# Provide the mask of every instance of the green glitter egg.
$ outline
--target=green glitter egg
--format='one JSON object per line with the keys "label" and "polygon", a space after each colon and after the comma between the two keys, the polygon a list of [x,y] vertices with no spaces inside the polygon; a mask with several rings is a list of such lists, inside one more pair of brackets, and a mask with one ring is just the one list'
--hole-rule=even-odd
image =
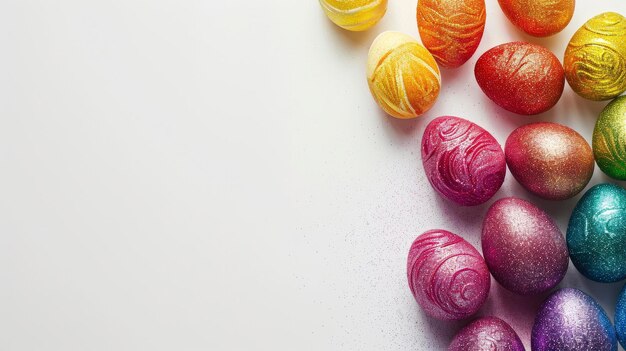
{"label": "green glitter egg", "polygon": [[609,103],[600,114],[595,126],[592,143],[594,157],[600,169],[610,177],[621,180],[626,180],[626,96],[621,96]]}
{"label": "green glitter egg", "polygon": [[580,273],[592,280],[600,282],[615,282],[626,278],[626,190],[616,185],[610,184],[598,184],[587,191],[577,204],[573,211],[569,221],[566,239],[571,260]]}

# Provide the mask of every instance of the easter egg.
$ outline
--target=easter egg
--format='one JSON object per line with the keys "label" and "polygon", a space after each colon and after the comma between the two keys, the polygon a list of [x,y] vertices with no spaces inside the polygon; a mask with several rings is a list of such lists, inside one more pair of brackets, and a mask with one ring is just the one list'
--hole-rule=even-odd
{"label": "easter egg", "polygon": [[620,96],[615,99],[606,106],[600,114],[594,129],[592,142],[594,157],[600,169],[610,177],[621,180],[626,180],[626,96]]}
{"label": "easter egg", "polygon": [[442,116],[431,121],[426,127],[422,140],[422,161],[427,178],[433,187],[444,197],[460,205],[469,206],[481,204],[490,199],[498,190],[504,181],[506,170],[506,164],[503,150],[493,136],[481,127],[465,119],[451,116]]}
{"label": "easter egg", "polygon": [[477,312],[484,303],[488,295],[490,287],[490,275],[484,260],[478,251],[464,239],[457,235],[444,230],[430,230],[417,237],[410,248],[407,263],[407,273],[410,290],[418,303],[427,314],[435,318],[446,320],[456,320],[466,318]]}
{"label": "easter egg", "polygon": [[490,317],[483,317],[472,322],[460,330],[456,335],[449,346],[447,351],[525,351],[524,347],[518,335],[508,323],[496,317],[488,316]]}
{"label": "easter egg", "polygon": [[320,4],[328,18],[337,25],[345,29],[352,31],[363,31],[375,25],[385,14],[387,7],[387,0],[320,0]]}
{"label": "easter egg", "polygon": [[538,37],[546,37],[557,33],[564,29],[570,21],[573,15],[575,6],[575,0],[498,0],[501,8],[508,19],[517,27],[528,34]]}
{"label": "easter egg", "polygon": [[542,198],[552,200],[561,200],[573,197],[585,188],[593,174],[594,164],[592,149],[582,136],[572,129],[556,123],[540,122],[522,126],[514,130],[507,139],[505,146],[506,162],[514,178],[528,191]]}
{"label": "easter egg", "polygon": [[512,42],[497,46],[485,52],[476,63],[474,72],[478,84],[487,97],[504,109],[521,115],[531,115],[545,112],[554,106],[561,97],[564,86],[564,74],[562,65],[556,57],[548,50],[538,45],[522,42]]}
{"label": "easter egg", "polygon": [[569,42],[564,55],[564,66],[566,79],[573,90],[582,97],[592,100],[606,100],[616,97],[626,90],[626,18],[619,14],[612,12],[606,12],[592,18],[577,30]]}
{"label": "easter egg", "polygon": [[417,21],[419,33],[423,43],[441,66],[449,68],[459,67],[467,61],[475,52],[482,38],[486,19],[485,0],[419,0],[417,6]]}
{"label": "easter egg", "polygon": [[565,240],[561,232],[552,219],[543,211],[529,202],[518,198],[511,197],[498,200],[489,209],[484,220],[481,238],[483,254],[488,267],[492,275],[503,287],[518,294],[527,295],[542,293],[554,288],[563,278],[567,271],[569,260],[568,252]]}
{"label": "easter egg", "polygon": [[622,287],[622,288],[617,301],[615,313],[615,327],[618,340],[622,347],[626,347],[626,286]]}
{"label": "easter egg", "polygon": [[626,278],[626,190],[616,185],[610,184],[598,184],[587,191],[579,201],[573,211],[569,220],[566,239],[571,260],[580,273],[592,280],[606,283],[619,281]]}
{"label": "easter egg", "polygon": [[367,72],[368,85],[375,100],[383,110],[394,117],[404,119],[413,118],[421,115],[432,107],[439,94],[441,83],[440,71],[435,60],[429,52],[411,36],[401,33],[388,31],[380,34],[373,42],[368,53]]}
{"label": "easter egg", "polygon": [[531,347],[533,351],[617,351],[617,343],[614,328],[602,307],[591,297],[578,289],[565,288],[556,291],[547,298],[541,306],[535,319],[531,334]]}

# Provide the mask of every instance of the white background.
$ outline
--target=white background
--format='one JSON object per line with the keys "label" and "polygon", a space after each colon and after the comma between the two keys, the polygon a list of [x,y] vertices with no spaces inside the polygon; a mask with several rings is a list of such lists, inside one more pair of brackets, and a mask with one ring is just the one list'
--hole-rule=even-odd
{"label": "white background", "polygon": [[[405,277],[406,252],[414,238],[425,230],[443,227],[478,245],[482,218],[493,199],[513,195],[531,200],[554,216],[563,232],[578,197],[564,202],[547,202],[528,195],[508,173],[503,187],[487,205],[463,209],[439,198],[425,180],[419,156],[420,137],[427,122],[439,115],[456,115],[472,120],[489,130],[503,144],[514,127],[534,121],[555,121],[573,127],[589,141],[594,122],[606,102],[589,102],[575,95],[567,85],[558,106],[536,118],[513,115],[495,106],[479,90],[472,72],[477,57],[495,44],[522,39],[549,47],[560,59],[572,33],[590,17],[608,10],[626,13],[624,0],[579,0],[573,20],[563,32],[546,40],[525,36],[508,22],[494,0],[487,0],[487,25],[481,45],[471,60],[459,69],[443,71],[443,88],[435,107],[418,121],[397,121],[383,114],[370,97],[365,78],[366,53],[373,38],[383,30],[399,30],[417,37],[414,1],[390,1],[388,12],[379,25],[364,33],[345,32],[328,21],[315,0],[282,1],[130,0],[85,1],[4,0],[0,2],[0,240],[0,350],[444,350],[455,332],[466,322],[446,323],[425,317],[412,298]],[[495,314],[511,323],[528,346],[534,312],[543,298],[519,298],[493,283],[490,298],[480,314]],[[575,286],[597,297],[612,317],[616,297],[623,283],[603,285],[582,278],[572,266],[561,286]],[[591,185],[608,180],[597,168]]]}

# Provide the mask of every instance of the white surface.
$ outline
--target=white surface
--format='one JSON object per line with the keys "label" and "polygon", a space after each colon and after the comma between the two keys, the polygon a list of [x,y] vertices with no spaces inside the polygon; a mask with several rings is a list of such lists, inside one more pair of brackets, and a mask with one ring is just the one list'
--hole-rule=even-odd
{"label": "white surface", "polygon": [[[405,278],[405,255],[414,237],[430,228],[444,228],[461,234],[477,245],[482,217],[489,204],[475,208],[459,208],[440,199],[425,181],[418,153],[422,128],[435,116],[449,114],[469,118],[491,131],[502,144],[516,126],[540,119],[571,125],[589,140],[596,116],[605,104],[584,101],[567,88],[556,108],[538,117],[514,116],[495,106],[479,91],[473,76],[473,65],[480,54],[498,43],[521,39],[545,45],[561,57],[570,35],[588,18],[607,9],[626,13],[623,0],[578,1],[575,17],[565,31],[547,40],[524,36],[508,23],[494,0],[488,0],[487,30],[476,55],[461,69],[443,72],[443,89],[435,107],[420,120],[404,122],[387,118],[370,98],[363,69],[370,41],[383,30],[398,30],[417,36],[414,14],[416,1],[392,1],[382,22],[366,33],[349,33],[335,27],[325,17],[315,0],[262,2],[149,0],[61,1],[5,0],[0,5],[0,94],[0,195],[0,350],[443,350],[461,323],[442,323],[425,318],[412,299]],[[491,297],[481,314],[496,313],[513,324],[527,344],[537,301],[514,297],[494,284]],[[555,204],[530,197],[509,175],[497,197],[516,195],[533,201],[556,217],[562,230],[577,199]],[[610,316],[620,284],[600,285],[584,279],[572,269],[561,286],[576,286],[598,297]],[[598,169],[590,185],[606,179]]]}

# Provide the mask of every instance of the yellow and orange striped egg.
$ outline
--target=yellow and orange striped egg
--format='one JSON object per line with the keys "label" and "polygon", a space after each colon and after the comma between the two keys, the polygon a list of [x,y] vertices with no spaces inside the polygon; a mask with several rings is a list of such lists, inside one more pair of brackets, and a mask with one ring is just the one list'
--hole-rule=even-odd
{"label": "yellow and orange striped egg", "polygon": [[441,78],[439,69],[435,60],[428,50],[412,37],[404,33],[388,31],[380,34],[373,42],[368,53],[367,70],[367,77],[369,88],[375,100],[384,111],[396,118],[406,119],[418,117],[431,108],[437,99],[441,85]]}
{"label": "yellow and orange striped egg", "polygon": [[320,0],[320,4],[329,19],[337,25],[345,29],[352,31],[363,31],[375,25],[385,14],[387,7],[387,0]]}

